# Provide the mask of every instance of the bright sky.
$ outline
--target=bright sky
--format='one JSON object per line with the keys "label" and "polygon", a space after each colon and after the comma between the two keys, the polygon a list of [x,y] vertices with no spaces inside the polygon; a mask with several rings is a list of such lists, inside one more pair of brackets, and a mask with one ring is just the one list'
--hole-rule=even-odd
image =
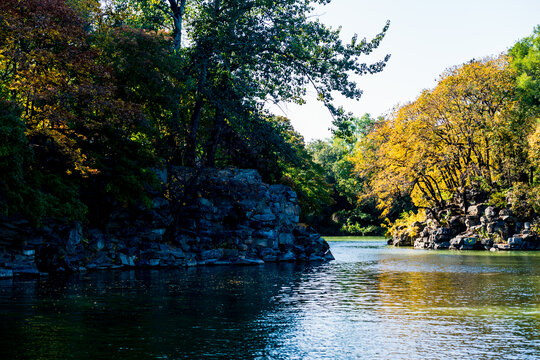
{"label": "bright sky", "polygon": [[[534,27],[540,23],[540,0],[334,0],[316,12],[321,15],[321,21],[334,27],[341,26],[344,38],[349,38],[356,32],[360,38],[366,37],[370,39],[381,31],[387,19],[391,21],[391,26],[379,49],[363,60],[368,63],[381,59],[387,54],[391,54],[391,58],[383,73],[358,77],[357,82],[364,93],[360,101],[339,101],[348,110],[359,116],[368,112],[375,117],[384,114],[398,104],[414,100],[423,89],[433,88],[439,75],[448,67],[461,64],[475,58],[497,55],[505,51],[521,38],[531,35]],[[275,110],[275,114],[289,116],[295,128],[305,137],[306,141],[330,137],[331,116],[312,93],[308,104],[302,106],[292,105],[282,106],[282,110]]]}

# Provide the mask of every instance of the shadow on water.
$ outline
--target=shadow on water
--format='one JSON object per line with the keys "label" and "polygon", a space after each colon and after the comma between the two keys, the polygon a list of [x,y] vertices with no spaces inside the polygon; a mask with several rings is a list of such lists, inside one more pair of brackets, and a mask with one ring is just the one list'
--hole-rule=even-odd
{"label": "shadow on water", "polygon": [[266,334],[258,329],[257,320],[263,312],[271,312],[275,304],[273,297],[284,287],[293,287],[306,267],[290,264],[270,265],[259,267],[230,267],[169,270],[97,272],[66,277],[52,277],[45,281],[0,281],[0,313],[2,317],[0,347],[4,359],[109,358],[254,358],[257,350],[265,347]]}
{"label": "shadow on water", "polygon": [[540,253],[500,254],[419,251],[386,247],[384,241],[373,239],[360,242],[341,241],[330,243],[337,261],[319,266],[287,264],[269,264],[259,267],[228,267],[161,270],[99,272],[37,280],[0,280],[0,352],[5,359],[103,358],[108,359],[433,359],[537,359],[540,351]]}

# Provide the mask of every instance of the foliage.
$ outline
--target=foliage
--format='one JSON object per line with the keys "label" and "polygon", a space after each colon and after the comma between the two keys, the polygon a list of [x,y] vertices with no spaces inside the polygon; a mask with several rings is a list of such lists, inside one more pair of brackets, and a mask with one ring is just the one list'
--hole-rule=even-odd
{"label": "foliage", "polygon": [[333,200],[330,195],[331,191],[331,186],[324,181],[324,175],[317,166],[313,164],[308,164],[311,165],[303,168],[297,167],[290,167],[285,171],[283,176],[280,180],[280,183],[291,186],[298,196],[300,205],[302,212],[302,216],[305,217],[319,213],[327,206],[331,204]]}
{"label": "foliage", "polygon": [[500,208],[506,208],[508,205],[507,195],[507,190],[497,191],[493,191],[492,189],[490,196],[488,204],[495,207]]}
{"label": "foliage", "polygon": [[4,140],[0,146],[0,202],[0,213],[8,215],[22,215],[38,224],[40,219],[44,215],[63,217],[80,218],[86,213],[86,207],[79,200],[76,187],[71,183],[62,179],[63,175],[40,171],[33,167],[33,151],[28,145],[24,132],[24,123],[22,122],[20,109],[13,103],[0,101],[0,137]]}
{"label": "foliage", "polygon": [[388,58],[370,65],[360,62],[359,56],[373,52],[384,36],[389,24],[384,27],[382,32],[371,41],[353,39],[347,43],[341,41],[339,30],[333,30],[309,18],[314,4],[328,1],[269,0],[239,1],[234,0],[192,1],[177,0],[173,1],[120,0],[112,2],[114,6],[124,8],[145,18],[154,12],[167,12],[169,19],[163,18],[162,29],[173,25],[174,50],[183,72],[178,81],[184,85],[181,95],[179,118],[185,135],[183,144],[177,141],[178,157],[184,164],[191,165],[202,163],[211,166],[215,164],[215,156],[219,149],[229,148],[228,139],[233,138],[236,146],[239,139],[245,139],[242,133],[245,122],[253,121],[258,123],[267,117],[262,108],[266,102],[292,101],[302,103],[308,87],[315,87],[319,100],[323,101],[336,119],[337,124],[349,116],[332,104],[334,91],[351,98],[358,98],[362,93],[350,78],[352,74],[374,73],[382,70]]}
{"label": "foliage", "polygon": [[102,2],[104,6],[105,10],[103,15],[109,26],[116,27],[126,26],[131,28],[135,28],[155,31],[164,28],[172,31],[173,25],[168,13],[169,9],[169,5],[167,1],[146,0],[107,0]]}
{"label": "foliage", "polygon": [[538,174],[540,154],[539,148],[540,140],[540,26],[537,26],[534,30],[532,35],[519,41],[509,50],[509,54],[511,65],[517,74],[517,92],[521,107],[521,111],[526,114],[530,119],[532,129],[528,135],[528,153],[531,166],[529,170],[529,182],[538,187]]}
{"label": "foliage", "polygon": [[82,21],[83,28],[87,31],[91,30],[94,27],[99,26],[99,19],[102,13],[101,8],[101,2],[98,0],[65,0],[65,4],[74,11],[77,15]]}
{"label": "foliage", "polygon": [[[539,121],[538,83],[540,64],[540,27],[536,27],[533,35],[518,42],[507,55],[492,59],[477,60],[446,70],[434,89],[424,91],[415,101],[397,108],[390,116],[375,123],[370,133],[357,141],[352,158],[358,179],[367,179],[363,198],[376,197],[384,216],[388,216],[398,199],[410,196],[416,208],[428,212],[440,222],[444,222],[440,215],[446,213],[441,209],[459,209],[462,214],[466,212],[470,201],[489,198],[489,203],[500,208],[510,207],[516,216],[529,219],[539,212],[538,197]],[[390,224],[389,231],[396,237],[424,215],[408,212],[400,219]]]}
{"label": "foliage", "polygon": [[350,158],[355,142],[363,141],[377,122],[368,113],[359,118],[354,118],[344,123],[342,129],[335,132],[333,137],[328,140],[318,140],[308,144],[308,149],[313,159],[324,171],[328,183],[332,185],[332,204],[324,209],[322,218],[311,219],[315,225],[328,233],[338,233],[370,235],[378,235],[382,234],[380,211],[375,206],[375,199],[371,196],[358,201],[358,195],[364,191],[366,184],[366,178],[360,177],[354,172],[354,165]]}
{"label": "foliage", "polygon": [[359,173],[365,175],[372,174],[369,191],[380,199],[379,206],[387,211],[396,198],[410,193],[416,207],[427,209],[443,208],[450,202],[459,201],[465,210],[467,206],[467,194],[478,178],[484,179],[488,184],[513,182],[527,176],[528,165],[525,140],[531,124],[518,110],[514,84],[515,74],[509,66],[505,57],[480,61],[473,61],[460,67],[449,69],[443,76],[434,90],[426,91],[414,102],[397,109],[392,116],[377,124],[376,129],[368,137],[367,141],[358,143],[353,160]]}
{"label": "foliage", "polygon": [[343,139],[336,137],[328,141],[318,140],[309,144],[308,148],[314,159],[314,161],[324,168],[328,182],[333,184],[337,192],[343,196],[351,203],[356,202],[357,195],[361,190],[361,181],[352,176],[353,166],[351,162],[347,158],[350,153],[350,149]]}
{"label": "foliage", "polygon": [[[527,141],[528,139],[528,156],[532,166],[537,169],[540,168],[540,119],[537,119],[533,129],[529,135]],[[538,177],[538,173],[533,173],[532,176],[531,182],[536,184],[540,183]]]}
{"label": "foliage", "polygon": [[348,211],[342,210],[337,213],[337,219],[344,219],[338,223],[343,223],[340,230],[344,233],[354,235],[366,236],[369,235],[384,235],[384,231],[380,217],[380,211],[377,210],[373,201],[364,201],[351,210]]}
{"label": "foliage", "polygon": [[91,36],[91,42],[99,53],[97,59],[103,67],[110,69],[116,89],[116,96],[126,103],[136,104],[148,122],[146,132],[134,134],[139,140],[152,149],[156,155],[167,158],[171,152],[168,147],[171,142],[175,144],[178,140],[173,139],[173,129],[177,128],[178,124],[173,124],[173,114],[178,112],[178,104],[179,92],[174,80],[178,75],[178,65],[169,48],[169,38],[163,34],[144,30],[125,27],[105,28]]}
{"label": "foliage", "polygon": [[525,219],[532,220],[535,214],[540,214],[540,197],[537,186],[523,183],[516,183],[506,191],[507,196],[506,197],[507,202],[514,215],[520,218]]}
{"label": "foliage", "polygon": [[417,237],[420,233],[420,228],[419,224],[426,219],[426,215],[424,210],[420,210],[416,212],[414,211],[404,211],[398,219],[391,223],[387,224],[387,234],[394,236],[398,236],[401,234],[406,234],[409,238],[413,239]]}
{"label": "foliage", "polygon": [[248,139],[244,142],[250,144],[240,155],[238,159],[229,163],[238,166],[257,169],[265,181],[272,183],[278,182],[282,184],[291,186],[297,193],[303,216],[312,215],[318,213],[326,206],[332,203],[330,195],[331,189],[324,176],[323,169],[313,161],[310,154],[307,150],[302,136],[295,131],[287,118],[273,116],[261,121],[246,122],[244,126],[255,124],[257,125],[242,133]]}
{"label": "foliage", "polygon": [[361,117],[353,117],[345,121],[341,122],[341,126],[335,129],[334,130],[334,136],[336,139],[340,139],[346,143],[348,147],[353,147],[355,143],[364,138],[373,130],[377,120],[373,118],[370,114],[366,113]]}
{"label": "foliage", "polygon": [[522,101],[529,107],[533,107],[537,112],[540,107],[540,24],[534,30],[532,35],[517,42],[509,51],[509,55],[511,58],[512,65],[516,70],[518,74],[517,83],[517,87],[522,97]]}
{"label": "foliage", "polygon": [[20,112],[14,104],[3,101],[0,101],[0,137],[2,141],[0,144],[0,173],[2,176],[0,179],[0,213],[9,213],[12,209],[14,212],[21,211],[24,205],[23,194],[27,189],[24,183],[24,162],[28,160],[29,152],[24,134],[24,127],[20,117]]}
{"label": "foliage", "polygon": [[27,143],[33,159],[23,165],[30,175],[34,191],[40,193],[44,207],[36,206],[35,217],[43,215],[83,219],[87,208],[80,200],[86,191],[95,190],[110,194],[115,200],[134,202],[143,194],[142,184],[149,179],[144,168],[150,164],[150,157],[147,150],[133,135],[146,132],[145,119],[138,106],[119,99],[109,71],[95,62],[97,55],[91,48],[81,20],[62,0],[35,1],[23,1],[8,0],[0,4],[1,19],[0,24],[0,91],[2,96],[22,109],[21,119]]}
{"label": "foliage", "polygon": [[[265,104],[289,101],[303,103],[308,89],[313,88],[332,114],[343,137],[339,146],[350,150],[356,136],[372,126],[371,118],[354,119],[332,103],[335,93],[357,100],[361,94],[352,76],[382,71],[389,56],[372,64],[360,62],[360,56],[370,54],[383,39],[389,24],[371,41],[353,38],[346,42],[340,38],[340,31],[329,28],[310,16],[315,4],[327,4],[328,0],[207,0],[44,0],[6,0],[0,3],[0,93],[2,104],[0,133],[5,140],[0,146],[0,212],[39,219],[47,216],[84,220],[103,225],[114,207],[149,203],[148,191],[155,181],[153,168],[176,165],[256,168],[267,182],[290,184],[298,193],[301,206],[306,214],[315,215],[332,204],[331,187],[321,165],[314,161],[301,136],[294,131],[288,119],[273,116],[265,110]],[[340,152],[338,187],[351,202],[354,197],[356,183],[347,177],[353,167]]]}

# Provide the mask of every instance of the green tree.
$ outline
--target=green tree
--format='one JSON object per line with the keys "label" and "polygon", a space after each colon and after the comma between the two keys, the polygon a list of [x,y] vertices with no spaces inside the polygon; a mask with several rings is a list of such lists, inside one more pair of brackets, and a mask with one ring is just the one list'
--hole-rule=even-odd
{"label": "green tree", "polygon": [[[347,42],[341,41],[339,30],[333,30],[309,17],[315,3],[324,4],[328,1],[224,0],[200,1],[178,1],[153,1],[155,10],[167,8],[172,17],[168,22],[173,24],[174,48],[184,70],[181,82],[186,85],[178,120],[185,126],[185,143],[178,144],[184,163],[190,165],[203,162],[212,166],[216,148],[229,146],[221,135],[226,127],[235,132],[241,127],[241,123],[256,118],[265,118],[262,108],[265,102],[293,101],[303,103],[307,88],[314,87],[318,94],[318,99],[324,103],[335,118],[336,125],[340,125],[349,116],[342,109],[333,105],[333,93],[338,92],[349,98],[360,98],[361,92],[351,78],[352,74],[361,75],[381,71],[389,57],[372,64],[362,63],[358,57],[371,53],[379,44],[388,29],[388,23],[372,41],[358,41],[356,37]],[[120,1],[130,4],[135,10],[147,1]],[[247,111],[258,116],[245,116]]]}
{"label": "green tree", "polygon": [[0,145],[0,184],[0,213],[8,214],[26,212],[24,208],[25,200],[22,196],[29,191],[25,178],[25,164],[29,159],[29,151],[24,134],[24,126],[20,116],[20,111],[15,104],[1,100],[0,103],[0,137],[2,141]]}
{"label": "green tree", "polygon": [[355,173],[354,164],[351,159],[355,144],[360,141],[364,141],[366,137],[373,129],[377,121],[367,113],[361,117],[356,117],[344,122],[342,128],[337,130],[331,139],[314,141],[308,145],[308,149],[315,163],[322,167],[327,181],[332,187],[332,204],[324,209],[323,216],[313,219],[326,232],[336,233],[340,231],[344,233],[362,235],[383,233],[380,225],[382,221],[379,217],[382,212],[376,208],[375,197],[366,197],[359,200],[358,195],[364,192],[367,185],[368,180],[359,176]]}
{"label": "green tree", "polygon": [[509,54],[512,66],[518,71],[518,88],[522,96],[526,106],[533,107],[538,114],[540,106],[540,24],[534,30],[532,35],[519,41],[509,50]]}
{"label": "green tree", "polygon": [[303,216],[318,214],[333,201],[330,196],[331,188],[326,181],[322,167],[315,163],[306,147],[303,137],[294,130],[288,118],[275,116],[269,116],[263,119],[257,117],[249,121],[245,121],[234,132],[229,128],[225,135],[228,139],[229,146],[221,148],[216,158],[218,166],[233,165],[243,168],[250,168],[257,169],[264,181],[271,183],[279,183],[291,186],[297,193]]}

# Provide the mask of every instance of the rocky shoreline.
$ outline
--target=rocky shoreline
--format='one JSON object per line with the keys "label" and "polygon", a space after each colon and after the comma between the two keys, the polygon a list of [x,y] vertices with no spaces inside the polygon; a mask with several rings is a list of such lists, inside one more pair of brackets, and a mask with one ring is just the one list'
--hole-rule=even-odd
{"label": "rocky shoreline", "polygon": [[418,249],[482,250],[496,251],[521,250],[540,250],[540,238],[528,219],[521,219],[513,215],[510,209],[505,208],[501,209],[485,204],[479,204],[468,207],[466,215],[449,216],[451,212],[447,212],[439,218],[445,217],[445,221],[436,221],[432,218],[424,222],[413,223],[409,229],[402,229],[399,235],[389,240],[389,244],[397,246],[413,246]]}
{"label": "rocky shoreline", "polygon": [[0,218],[0,279],[15,276],[33,276],[53,272],[74,272],[126,268],[151,268],[228,265],[259,265],[269,262],[310,262],[317,263],[333,260],[328,243],[311,228],[298,223],[300,213],[296,193],[288,186],[264,184],[255,170],[224,169],[197,169],[178,167],[169,172],[161,174],[162,182],[167,185],[168,197],[163,196],[163,191],[155,192],[151,208],[120,209],[113,212],[107,224],[100,229],[84,226],[79,222],[62,222],[48,219],[37,229],[24,219]]}

